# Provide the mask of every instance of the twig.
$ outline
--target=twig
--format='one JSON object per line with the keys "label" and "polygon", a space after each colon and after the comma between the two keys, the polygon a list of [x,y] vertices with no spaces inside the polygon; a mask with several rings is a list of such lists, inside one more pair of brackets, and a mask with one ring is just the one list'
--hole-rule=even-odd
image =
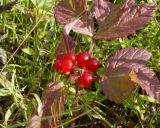
{"label": "twig", "polygon": [[[73,107],[76,108],[78,106],[79,102],[79,86],[76,86],[75,100],[73,104]],[[71,128],[75,128],[75,124],[74,121],[75,121],[74,119],[71,123]],[[76,118],[77,116],[77,112],[76,110],[73,114],[73,118]]]}

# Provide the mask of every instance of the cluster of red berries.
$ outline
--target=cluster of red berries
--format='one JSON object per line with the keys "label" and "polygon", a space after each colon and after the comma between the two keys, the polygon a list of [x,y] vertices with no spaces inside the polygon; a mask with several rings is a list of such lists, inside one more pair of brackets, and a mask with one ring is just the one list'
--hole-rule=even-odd
{"label": "cluster of red berries", "polygon": [[55,70],[65,74],[68,74],[74,70],[75,70],[75,64],[77,64],[77,66],[81,69],[82,73],[80,74],[79,72],[78,79],[77,78],[78,82],[78,83],[80,87],[90,86],[94,79],[93,74],[93,72],[94,72],[99,68],[99,64],[100,65],[98,60],[94,58],[92,58],[90,54],[87,52],[81,52],[77,55],[76,56],[74,52],[68,52],[68,53],[61,55],[58,57],[56,59],[54,63],[54,68]]}

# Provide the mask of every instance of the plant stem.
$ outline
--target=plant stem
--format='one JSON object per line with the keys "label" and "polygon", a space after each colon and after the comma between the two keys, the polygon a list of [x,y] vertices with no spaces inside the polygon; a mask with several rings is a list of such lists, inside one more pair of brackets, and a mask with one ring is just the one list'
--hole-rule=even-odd
{"label": "plant stem", "polygon": [[95,40],[96,39],[92,38],[91,47],[90,45],[89,53],[91,54],[94,48],[95,44]]}
{"label": "plant stem", "polygon": [[[76,90],[75,97],[75,101],[73,103],[73,108],[76,108],[78,106],[79,102],[79,86],[76,85]],[[73,121],[75,121],[74,119],[71,123],[71,128],[75,128],[75,122]],[[77,116],[77,112],[76,110],[73,114],[73,118],[76,118]]]}

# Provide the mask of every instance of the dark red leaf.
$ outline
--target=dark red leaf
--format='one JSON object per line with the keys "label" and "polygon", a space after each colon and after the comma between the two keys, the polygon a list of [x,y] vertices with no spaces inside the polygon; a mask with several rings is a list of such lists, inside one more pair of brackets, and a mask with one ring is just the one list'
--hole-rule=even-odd
{"label": "dark red leaf", "polygon": [[41,122],[41,118],[39,116],[35,115],[33,115],[31,121],[30,126],[29,124],[28,128],[40,128]]}
{"label": "dark red leaf", "polygon": [[107,74],[112,70],[117,67],[122,66],[128,67],[128,68],[132,69],[136,69],[140,68],[146,64],[148,60],[151,56],[152,54],[144,49],[140,48],[124,48],[118,51],[109,58],[106,65],[105,74]]}
{"label": "dark red leaf", "polygon": [[49,128],[52,127],[56,127],[56,126],[58,122],[59,117],[60,119],[61,112],[62,112],[64,108],[64,104],[66,96],[63,89],[62,90],[63,84],[61,83],[50,83],[47,87],[47,88],[44,93],[45,98],[46,97],[43,103],[42,108],[42,115],[41,119],[42,118],[50,116],[52,116],[54,117],[47,120],[42,120],[41,125],[41,127],[45,127]]}
{"label": "dark red leaf", "polygon": [[138,83],[138,80],[135,74],[131,69],[124,67],[119,67],[114,69],[109,73],[110,74],[105,75],[101,82],[103,91],[105,95],[106,95],[108,99],[117,103],[123,103],[124,99],[125,101],[135,89],[136,88],[135,83]]}
{"label": "dark red leaf", "polygon": [[71,37],[69,35],[70,30],[68,33],[65,31],[68,31],[64,29],[63,32],[63,39],[66,46],[67,53],[68,52],[73,51],[75,47],[75,44]]}
{"label": "dark red leaf", "polygon": [[66,54],[65,53],[73,51],[74,53],[75,44],[71,37],[69,35],[70,30],[66,30],[69,29],[68,26],[65,26],[63,30],[63,41],[62,42],[58,42],[55,50],[55,55],[56,57],[62,54]]}
{"label": "dark red leaf", "polygon": [[[96,39],[103,39],[108,40],[117,38],[129,35],[144,27],[145,24],[153,17],[153,13],[155,10],[155,4],[137,4],[132,0],[126,0],[126,1],[120,4],[114,5],[113,3],[111,10],[107,9],[107,12],[106,9],[102,9],[100,10],[105,10],[105,12],[107,16],[103,22],[99,23],[99,29],[95,36],[93,37]],[[105,5],[108,9],[108,6],[111,4],[107,2],[107,5]],[[104,18],[102,15],[103,15],[103,13],[99,14],[100,16]],[[98,14],[97,12],[96,14]]]}
{"label": "dark red leaf", "polygon": [[50,83],[44,91],[43,98],[44,96],[44,99],[41,110],[40,109],[39,115],[33,115],[31,121],[31,122],[28,127],[29,128],[56,128],[59,120],[64,109],[64,104],[66,100],[66,94],[64,89],[63,88],[64,85],[61,83]]}
{"label": "dark red leaf", "polygon": [[125,6],[128,7],[126,6],[130,7],[135,4],[135,0],[124,0],[123,4],[124,2],[124,6]]}
{"label": "dark red leaf", "polygon": [[143,68],[138,69],[136,72],[138,78],[141,86],[146,92],[150,97],[155,98],[159,101],[160,101],[160,83],[158,79],[155,75],[155,74],[152,69],[150,69],[146,67],[141,67]]}
{"label": "dark red leaf", "polygon": [[151,57],[151,53],[150,53],[143,49],[137,48],[125,48],[116,52],[113,56],[108,59],[108,63],[106,65],[104,76],[102,80],[102,84],[103,90],[106,96],[111,100],[115,102],[120,103],[130,95],[133,90],[133,85],[136,83],[140,85],[147,93],[149,96],[158,99],[159,102],[160,100],[160,83],[154,72],[150,69],[144,66],[147,62],[147,60]]}
{"label": "dark red leaf", "polygon": [[111,10],[113,5],[108,1],[106,0],[94,0],[93,9],[93,13],[97,21],[100,23],[105,20],[105,19],[108,15],[110,13],[110,9]]}
{"label": "dark red leaf", "polygon": [[62,24],[65,25],[73,22],[78,19],[77,23],[73,26],[72,30],[76,32],[92,36],[93,26],[93,20],[88,10],[87,11],[87,7],[86,0],[61,0],[57,6],[55,7],[54,12],[56,19],[57,22]]}

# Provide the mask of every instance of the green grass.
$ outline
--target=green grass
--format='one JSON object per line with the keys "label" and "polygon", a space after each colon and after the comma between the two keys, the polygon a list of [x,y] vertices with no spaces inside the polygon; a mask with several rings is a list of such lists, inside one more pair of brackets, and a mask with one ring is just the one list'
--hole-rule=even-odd
{"label": "green grass", "polygon": [[[3,86],[0,85],[0,94],[0,127],[11,128],[26,127],[31,118],[34,113],[37,113],[38,102],[34,95],[41,98],[44,89],[48,83],[53,82],[57,79],[57,75],[52,68],[53,60],[55,59],[54,52],[56,42],[62,40],[61,31],[61,26],[56,24],[53,14],[53,7],[57,0],[47,0],[38,5],[34,5],[34,0],[19,0],[19,6],[14,7],[11,11],[3,12],[0,16],[0,26],[7,35],[0,43],[0,47],[6,51],[7,55],[7,63],[2,68],[1,72],[7,72],[9,80],[0,79],[0,83],[5,82],[5,91]],[[80,96],[80,105],[76,109],[79,114],[78,120],[76,120],[77,127],[101,127],[102,125],[107,126],[111,124],[115,126],[119,126],[123,124],[130,125],[134,124],[137,127],[158,127],[160,124],[160,109],[159,105],[145,101],[139,98],[138,102],[134,107],[133,105],[118,105],[106,99],[102,92],[102,91],[98,82],[91,86],[93,87],[87,90],[87,94]],[[103,68],[105,65],[106,59],[117,50],[121,48],[132,47],[137,47],[146,49],[153,53],[152,57],[148,63],[148,67],[151,67],[156,73],[160,80],[160,1],[157,1],[157,6],[156,17],[144,28],[131,36],[109,41],[97,41],[92,52],[93,55],[101,60]],[[62,119],[59,126],[70,127],[70,124],[73,117],[73,110],[72,106],[74,99],[74,93],[69,90],[68,100],[65,105],[65,110],[62,115]],[[91,45],[91,39],[87,36],[73,34],[73,38],[77,41],[76,52],[83,50],[89,50]],[[9,0],[0,0],[0,4],[9,2]],[[85,42],[85,44],[79,46],[80,42]],[[102,73],[102,69],[99,69],[98,74]],[[25,14],[21,12],[24,8]],[[141,107],[138,109],[135,106],[136,106]]]}

